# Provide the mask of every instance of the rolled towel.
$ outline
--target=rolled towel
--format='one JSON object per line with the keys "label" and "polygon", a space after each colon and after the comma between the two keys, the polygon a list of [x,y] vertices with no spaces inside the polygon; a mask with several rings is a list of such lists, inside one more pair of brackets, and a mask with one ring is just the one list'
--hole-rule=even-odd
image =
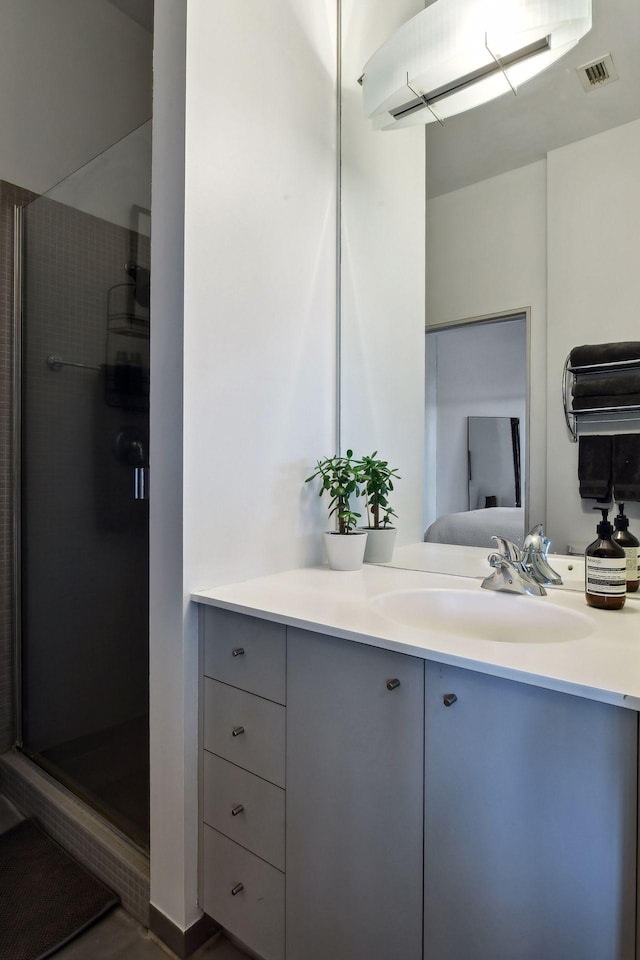
{"label": "rolled towel", "polygon": [[632,341],[585,345],[572,348],[570,355],[570,367],[576,367],[640,359],[640,342]]}
{"label": "rolled towel", "polygon": [[588,435],[579,437],[578,466],[579,490],[581,499],[593,499],[603,502],[609,502],[611,498],[612,474],[612,437],[608,435]]}
{"label": "rolled towel", "polygon": [[574,397],[572,407],[573,411],[595,409],[611,407],[631,407],[640,406],[640,393],[612,396],[594,396]]}
{"label": "rolled towel", "polygon": [[572,388],[573,397],[594,397],[627,395],[640,393],[640,369],[621,372],[617,376],[592,374],[581,376],[575,379]]}
{"label": "rolled towel", "polygon": [[640,434],[625,434],[613,436],[613,483],[615,501],[640,501]]}

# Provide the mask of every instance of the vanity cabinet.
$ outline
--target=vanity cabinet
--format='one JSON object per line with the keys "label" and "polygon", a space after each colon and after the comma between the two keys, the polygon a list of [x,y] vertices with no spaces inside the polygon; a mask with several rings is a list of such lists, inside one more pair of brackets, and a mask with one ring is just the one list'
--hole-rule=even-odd
{"label": "vanity cabinet", "polygon": [[425,789],[425,960],[541,960],[631,960],[635,955],[637,716],[633,711],[468,670],[426,662]]}
{"label": "vanity cabinet", "polygon": [[285,773],[286,627],[207,606],[202,612],[201,629],[203,650],[201,792],[201,907],[265,960],[284,960],[285,866]]}
{"label": "vanity cabinet", "polygon": [[287,913],[286,928],[287,960],[420,960],[422,955],[423,663],[420,659],[292,628],[288,630],[287,675]]}
{"label": "vanity cabinet", "polygon": [[205,911],[264,960],[621,960],[635,960],[636,916],[638,715],[633,711],[590,700],[211,607],[202,608],[202,815],[200,903]]}

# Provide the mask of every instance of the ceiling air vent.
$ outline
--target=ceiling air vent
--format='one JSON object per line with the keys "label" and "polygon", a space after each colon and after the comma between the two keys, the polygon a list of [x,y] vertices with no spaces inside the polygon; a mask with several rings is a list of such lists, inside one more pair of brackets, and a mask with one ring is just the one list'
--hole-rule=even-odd
{"label": "ceiling air vent", "polygon": [[612,59],[611,54],[606,55],[576,68],[582,84],[585,90],[589,91],[612,82],[618,79],[618,74]]}

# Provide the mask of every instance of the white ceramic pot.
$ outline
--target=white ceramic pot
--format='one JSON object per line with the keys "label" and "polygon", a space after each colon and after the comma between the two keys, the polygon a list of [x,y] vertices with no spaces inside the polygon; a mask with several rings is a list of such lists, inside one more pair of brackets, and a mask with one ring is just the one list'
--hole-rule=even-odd
{"label": "white ceramic pot", "polygon": [[394,545],[396,536],[396,528],[392,527],[380,528],[364,528],[368,534],[366,548],[364,556],[364,562],[371,563],[385,563],[391,561],[393,554]]}
{"label": "white ceramic pot", "polygon": [[352,571],[362,568],[364,554],[367,541],[367,531],[358,530],[348,534],[341,534],[329,532],[324,534],[324,542],[329,565],[333,570]]}

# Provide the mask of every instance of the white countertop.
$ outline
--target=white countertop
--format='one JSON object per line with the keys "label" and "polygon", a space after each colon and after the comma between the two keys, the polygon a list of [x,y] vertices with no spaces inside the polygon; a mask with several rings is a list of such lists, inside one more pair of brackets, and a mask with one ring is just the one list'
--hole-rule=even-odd
{"label": "white countertop", "polygon": [[194,601],[428,659],[455,665],[634,709],[640,711],[640,603],[628,601],[621,611],[588,608],[583,594],[560,590],[549,591],[547,597],[539,598],[501,593],[501,600],[519,605],[525,623],[529,604],[548,604],[572,610],[589,618],[591,632],[583,638],[553,642],[508,642],[456,635],[440,630],[403,625],[380,614],[371,600],[390,591],[427,589],[482,590],[478,579],[365,564],[360,572],[335,572],[325,566],[299,569],[192,593]]}

